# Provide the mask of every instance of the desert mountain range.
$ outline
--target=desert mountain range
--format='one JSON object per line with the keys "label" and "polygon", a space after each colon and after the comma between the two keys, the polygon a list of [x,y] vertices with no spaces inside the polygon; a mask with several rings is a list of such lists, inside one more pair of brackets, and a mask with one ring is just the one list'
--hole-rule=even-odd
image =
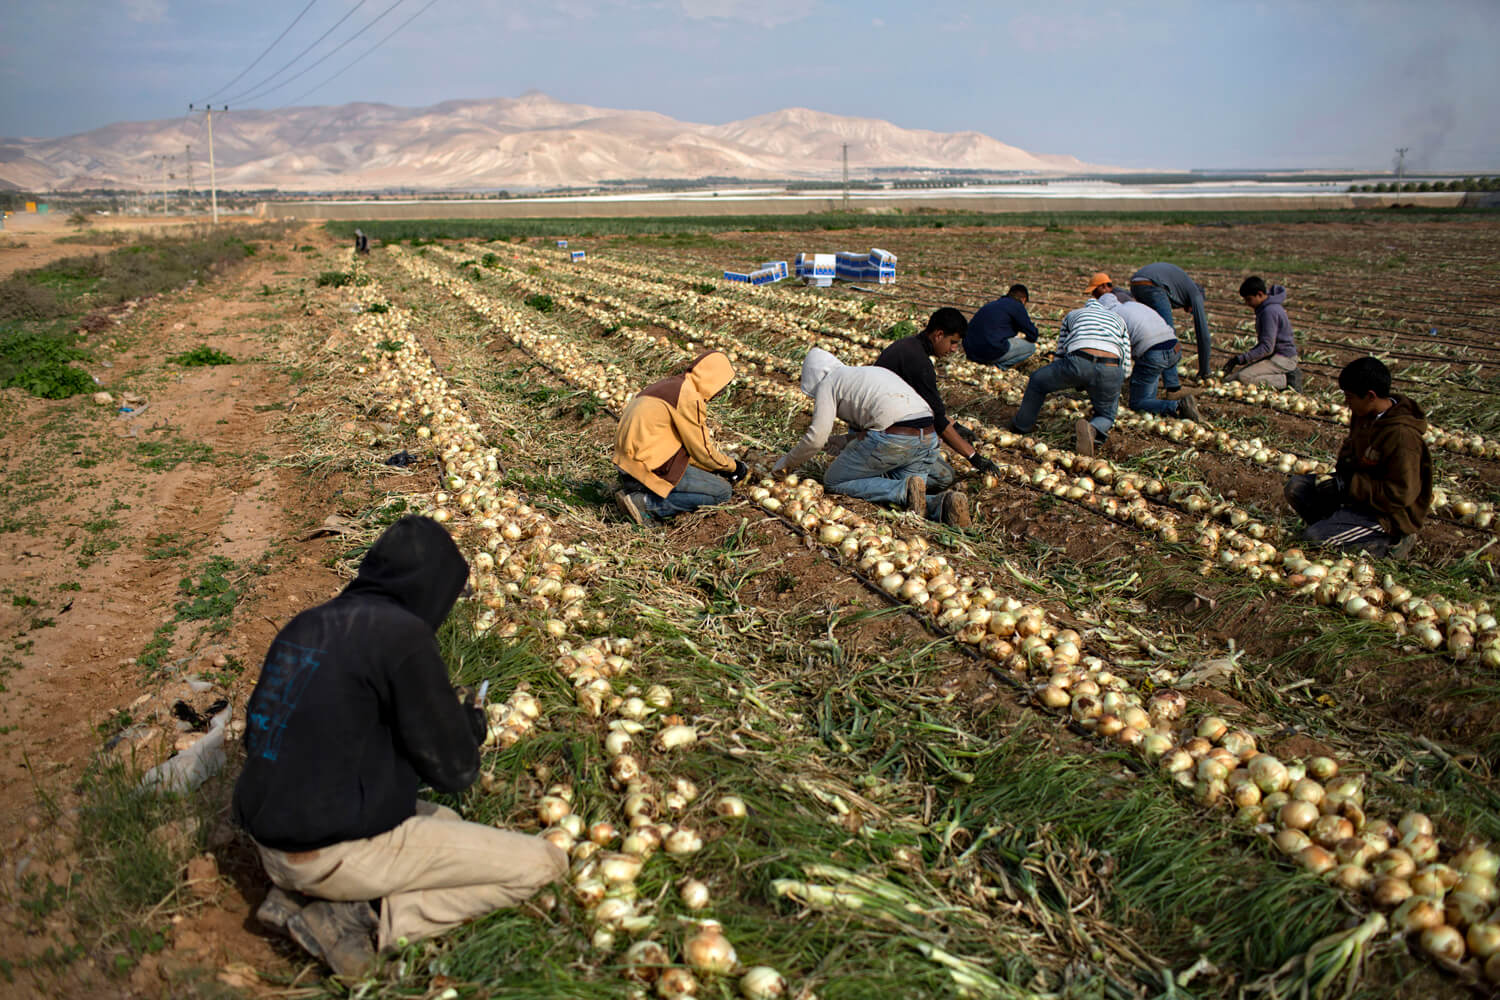
{"label": "desert mountain range", "polygon": [[[718,126],[682,122],[656,112],[608,109],[562,102],[534,91],[517,98],[453,101],[416,109],[371,103],[266,111],[232,111],[214,116],[214,151],[220,188],[300,191],[413,189],[426,190],[524,189],[589,184],[608,179],[729,177],[776,179],[830,179],[841,175],[842,144],[848,142],[852,177],[878,167],[951,168],[1059,173],[1101,170],[1071,156],[1035,154],[974,131],[947,133],[901,128],[882,120],[840,116],[795,107]],[[63,191],[102,187],[160,189],[163,162],[171,173],[169,188],[186,187],[190,145],[193,184],[201,190],[208,182],[207,135],[200,115],[118,124],[54,139],[0,138],[0,185],[23,189]]]}

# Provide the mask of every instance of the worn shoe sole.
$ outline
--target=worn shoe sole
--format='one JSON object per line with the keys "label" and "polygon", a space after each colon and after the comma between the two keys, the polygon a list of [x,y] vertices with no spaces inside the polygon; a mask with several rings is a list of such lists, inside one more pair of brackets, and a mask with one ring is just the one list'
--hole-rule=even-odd
{"label": "worn shoe sole", "polygon": [[909,476],[906,481],[906,510],[925,518],[927,510],[926,501],[926,482],[921,476]]}
{"label": "worn shoe sole", "polygon": [[943,523],[953,527],[966,528],[971,527],[971,517],[968,501],[965,494],[951,489],[943,497],[942,517]]}
{"label": "worn shoe sole", "polygon": [[622,489],[613,495],[617,506],[624,515],[638,526],[643,527],[647,525],[646,516],[632,495]]}
{"label": "worn shoe sole", "polygon": [[289,920],[302,909],[302,904],[290,894],[278,887],[273,886],[256,911],[256,920],[268,929],[285,933]]}
{"label": "worn shoe sole", "polygon": [[1415,547],[1417,536],[1413,534],[1405,536],[1391,547],[1388,552],[1389,557],[1395,559],[1404,559],[1410,556]]}
{"label": "worn shoe sole", "polygon": [[1182,397],[1178,402],[1178,413],[1180,417],[1198,423],[1202,422],[1201,414],[1193,397],[1191,395]]}
{"label": "worn shoe sole", "polygon": [[374,963],[375,953],[372,936],[375,926],[373,912],[367,902],[333,902],[320,900],[309,904],[289,919],[286,926],[287,932],[297,944],[326,964],[338,976],[359,979],[367,974]]}
{"label": "worn shoe sole", "polygon": [[1093,457],[1095,453],[1094,436],[1094,431],[1091,425],[1086,419],[1080,418],[1075,422],[1075,450],[1077,454],[1087,457]]}

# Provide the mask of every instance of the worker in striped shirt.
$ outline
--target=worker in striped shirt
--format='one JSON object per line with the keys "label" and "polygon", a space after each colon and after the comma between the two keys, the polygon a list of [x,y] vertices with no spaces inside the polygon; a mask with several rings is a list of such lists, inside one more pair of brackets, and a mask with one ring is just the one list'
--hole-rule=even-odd
{"label": "worker in striped shirt", "polygon": [[1087,389],[1093,408],[1092,418],[1076,420],[1075,427],[1076,452],[1092,457],[1096,446],[1107,438],[1118,410],[1122,388],[1132,369],[1129,330],[1123,319],[1098,301],[1100,296],[1111,292],[1114,286],[1108,274],[1097,271],[1084,291],[1091,297],[1085,307],[1068,312],[1060,327],[1053,362],[1032,374],[1010,429],[1028,435],[1036,424],[1042,404],[1048,395],[1071,388]]}

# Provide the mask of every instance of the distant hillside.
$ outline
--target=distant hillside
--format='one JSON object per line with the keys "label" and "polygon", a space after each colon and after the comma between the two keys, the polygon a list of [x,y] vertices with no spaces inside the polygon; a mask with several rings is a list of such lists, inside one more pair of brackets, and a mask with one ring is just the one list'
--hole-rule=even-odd
{"label": "distant hillside", "polygon": [[[943,133],[900,128],[888,122],[793,108],[719,126],[681,122],[655,112],[606,109],[565,103],[533,91],[519,98],[447,102],[418,110],[370,103],[266,112],[236,111],[214,116],[214,141],[219,186],[238,189],[331,190],[537,188],[589,184],[612,178],[688,179],[709,176],[779,179],[827,179],[840,175],[844,142],[855,167],[951,168],[1056,173],[1108,170],[1064,155],[1034,154],[976,132]],[[207,136],[200,119],[180,118],[118,124],[58,139],[0,139],[0,185],[29,189],[75,190],[96,187],[156,187],[160,182],[159,156],[175,157],[173,187],[184,186],[185,148],[191,144],[195,186],[207,185]]]}

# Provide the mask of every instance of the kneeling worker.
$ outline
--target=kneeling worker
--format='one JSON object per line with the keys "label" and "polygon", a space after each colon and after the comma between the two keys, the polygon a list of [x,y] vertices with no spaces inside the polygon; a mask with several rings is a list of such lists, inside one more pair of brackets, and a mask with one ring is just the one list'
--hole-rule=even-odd
{"label": "kneeling worker", "polygon": [[712,440],[707,427],[706,403],[731,383],[735,373],[726,355],[715,350],[698,357],[683,374],[660,380],[645,388],[627,404],[620,418],[613,458],[622,482],[615,496],[617,505],[634,523],[644,526],[654,518],[666,519],[704,506],[726,502],[732,494],[732,486],[747,474],[747,465],[722,453]]}
{"label": "kneeling worker", "polygon": [[416,799],[420,783],[450,794],[465,789],[477,779],[487,719],[480,706],[462,703],[451,683],[434,634],[465,586],[469,567],[445,529],[430,518],[407,515],[387,529],[366,552],[356,578],[333,600],[300,613],[275,636],[247,707],[246,760],[233,794],[234,817],[255,841],[265,870],[276,886],[256,913],[259,921],[284,932],[342,976],[363,976],[374,959],[373,933],[381,950],[434,935],[491,911],[519,903],[567,872],[567,854],[538,837],[464,821],[453,810]]}
{"label": "kneeling worker", "polygon": [[811,348],[803,362],[800,386],[815,402],[809,427],[797,445],[774,465],[773,473],[794,469],[815,455],[827,442],[836,418],[847,422],[852,432],[850,441],[824,472],[826,490],[876,502],[904,507],[914,513],[958,527],[970,526],[967,496],[951,487],[954,473],[940,455],[933,412],[927,403],[898,374],[879,366],[846,366],[826,350]]}
{"label": "kneeling worker", "polygon": [[1131,343],[1126,321],[1099,301],[1101,296],[1112,292],[1112,280],[1103,272],[1096,272],[1084,292],[1092,297],[1084,307],[1068,313],[1061,324],[1053,362],[1031,374],[1020,405],[1012,421],[1011,430],[1027,435],[1034,429],[1045,397],[1072,387],[1088,390],[1093,409],[1092,418],[1079,418],[1075,424],[1075,447],[1079,455],[1093,456],[1096,444],[1105,441],[1117,415],[1122,387],[1131,370]]}
{"label": "kneeling worker", "polygon": [[1391,393],[1391,372],[1378,358],[1366,357],[1354,360],[1341,371],[1338,381],[1351,412],[1350,431],[1339,451],[1333,476],[1321,480],[1311,475],[1293,475],[1286,484],[1284,497],[1308,526],[1302,538],[1329,546],[1401,557],[1408,555],[1432,502],[1432,461],[1423,436],[1428,426],[1421,408],[1409,398]]}

